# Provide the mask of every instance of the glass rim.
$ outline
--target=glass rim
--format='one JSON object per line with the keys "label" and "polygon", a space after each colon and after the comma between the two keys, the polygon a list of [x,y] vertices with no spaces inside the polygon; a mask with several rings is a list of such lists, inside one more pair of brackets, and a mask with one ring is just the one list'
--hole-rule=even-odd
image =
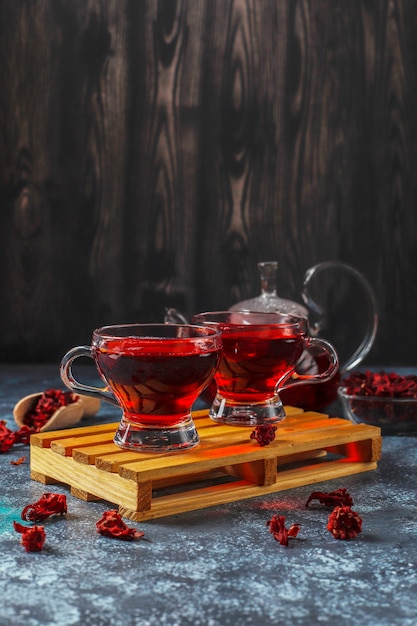
{"label": "glass rim", "polygon": [[[224,324],[235,328],[252,329],[257,327],[262,328],[266,326],[286,328],[301,326],[307,331],[307,320],[303,317],[285,313],[277,312],[249,311],[242,310],[242,311],[219,310],[215,311],[207,311],[194,314],[191,319],[196,320],[196,324],[201,324],[203,318],[205,324],[220,325]],[[246,317],[262,317],[266,320],[270,319],[270,321],[253,323],[248,324],[243,321],[239,322],[228,321],[227,319],[209,319],[211,318],[225,316],[240,315]],[[286,318],[281,322],[272,321],[278,317]]]}
{"label": "glass rim", "polygon": [[[158,323],[128,323],[104,325],[93,330],[92,336],[103,339],[125,339],[130,338],[143,339],[149,341],[159,341],[162,339],[166,340],[179,341],[183,340],[188,341],[210,339],[221,337],[221,333],[220,329],[199,324],[168,324],[162,322]],[[161,334],[141,334],[140,329],[144,330],[147,329],[150,331],[163,328],[190,329],[201,331],[201,335],[189,336],[184,336],[172,334],[171,336],[165,336]],[[128,331],[137,328],[138,332],[122,334],[116,334],[116,329]]]}

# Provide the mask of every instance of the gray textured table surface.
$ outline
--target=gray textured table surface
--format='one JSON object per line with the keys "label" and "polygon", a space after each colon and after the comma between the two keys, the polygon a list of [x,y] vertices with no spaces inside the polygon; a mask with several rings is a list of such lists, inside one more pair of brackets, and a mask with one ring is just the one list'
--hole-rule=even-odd
{"label": "gray textured table surface", "polygon": [[[0,515],[1,557],[0,562],[1,626],[139,626],[170,625],[220,626],[306,625],[415,626],[417,622],[417,440],[411,437],[386,437],[383,443],[383,454],[377,470],[312,486],[301,487],[271,495],[146,522],[128,522],[129,526],[145,531],[145,538],[130,543],[99,536],[94,525],[105,510],[116,507],[104,502],[85,502],[72,497],[65,486],[45,486],[30,479],[29,458],[21,465],[12,465],[11,461],[30,452],[28,447],[18,446],[0,456]],[[0,367],[0,417],[13,429],[12,408],[22,396],[52,387],[63,388],[56,367],[5,365]],[[13,520],[19,521],[23,506],[36,500],[46,491],[67,494],[68,516],[45,521],[47,537],[43,552],[27,554],[20,544],[20,535],[13,530]],[[363,518],[363,531],[353,542],[336,540],[325,528],[329,511],[318,505],[306,510],[305,501],[314,488],[329,491],[346,486],[355,500],[354,508]],[[300,533],[287,548],[280,546],[268,531],[266,523],[274,513],[286,516],[288,524],[301,523]],[[102,406],[96,420],[115,421],[119,417],[111,405]]]}

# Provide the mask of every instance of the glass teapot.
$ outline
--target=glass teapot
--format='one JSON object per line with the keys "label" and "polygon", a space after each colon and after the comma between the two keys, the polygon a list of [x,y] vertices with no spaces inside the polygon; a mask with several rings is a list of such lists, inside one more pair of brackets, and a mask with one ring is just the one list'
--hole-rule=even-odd
{"label": "glass teapot", "polygon": [[[258,262],[261,286],[261,292],[257,297],[237,303],[229,310],[277,311],[307,318],[311,336],[318,336],[329,324],[328,311],[315,301],[312,294],[324,280],[316,281],[317,276],[327,271],[327,284],[334,289],[336,283],[341,285],[344,277],[351,281],[345,295],[354,309],[360,309],[364,301],[366,312],[360,311],[361,323],[361,337],[354,351],[343,358],[337,374],[329,381],[314,384],[308,383],[298,385],[281,392],[280,396],[284,404],[296,406],[308,410],[320,410],[332,403],[337,397],[337,389],[341,376],[357,367],[369,352],[374,342],[377,330],[378,320],[376,300],[373,290],[365,277],[356,269],[344,263],[336,261],[326,261],[309,268],[304,275],[302,294],[304,305],[279,297],[276,290],[278,262]],[[305,351],[298,362],[296,370],[299,373],[315,373],[327,367],[327,363],[321,363],[320,357]],[[345,324],[336,319],[336,327],[342,327],[343,343],[347,343],[343,333],[352,320],[347,311],[342,308]],[[338,342],[326,336],[336,347]],[[337,275],[337,282],[331,279]]]}

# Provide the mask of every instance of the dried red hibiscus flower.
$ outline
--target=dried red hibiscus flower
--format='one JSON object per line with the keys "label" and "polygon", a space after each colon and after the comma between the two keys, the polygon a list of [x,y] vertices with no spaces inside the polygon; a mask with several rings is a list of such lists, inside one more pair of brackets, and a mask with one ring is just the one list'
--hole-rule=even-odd
{"label": "dried red hibiscus flower", "polygon": [[341,488],[330,492],[313,492],[309,497],[306,503],[306,508],[308,508],[310,501],[317,499],[322,504],[333,507],[338,506],[353,506],[353,500],[346,488]]}
{"label": "dried red hibiscus flower", "polygon": [[260,446],[265,446],[272,442],[275,438],[275,434],[277,427],[270,424],[263,424],[256,426],[255,430],[251,433],[250,438],[252,439],[256,439]]}
{"label": "dried red hibiscus flower", "polygon": [[353,539],[362,531],[362,520],[359,515],[348,506],[336,506],[330,515],[328,519],[327,529],[331,532],[336,539],[347,540]]}
{"label": "dried red hibiscus flower", "polygon": [[22,534],[21,540],[21,544],[27,552],[38,552],[42,550],[45,540],[46,536],[45,532],[44,527],[40,526],[27,527],[20,524],[16,522],[13,522],[14,530]]}
{"label": "dried red hibiscus flower", "polygon": [[14,445],[19,443],[26,444],[29,442],[29,438],[33,431],[26,426],[21,427],[18,431],[13,431],[7,427],[5,419],[0,422],[0,453],[4,453],[11,449]]}
{"label": "dried red hibiscus flower", "polygon": [[401,375],[394,372],[373,372],[368,371],[352,373],[342,382],[347,394],[355,397],[351,401],[352,411],[371,423],[384,424],[413,422],[417,421],[417,412],[414,401],[417,397],[417,375]]}
{"label": "dried red hibiscus flower", "polygon": [[364,372],[353,372],[348,377],[343,380],[343,385],[347,388],[347,392],[351,395],[386,397],[409,398],[417,398],[417,375],[403,375],[393,372],[388,373],[384,371],[374,372],[367,370]]}
{"label": "dried red hibiscus flower", "polygon": [[14,432],[15,438],[15,444],[21,443],[22,444],[28,444],[30,441],[30,437],[34,432],[34,430],[29,427],[25,425],[18,429],[20,430]]}
{"label": "dried red hibiscus flower", "polygon": [[30,435],[39,431],[55,412],[60,408],[74,402],[78,399],[77,395],[70,392],[65,392],[55,389],[47,389],[40,397],[33,408],[25,415],[23,420],[24,424],[19,430],[13,431],[7,427],[5,420],[0,421],[0,453],[4,453],[11,449],[17,443],[28,444],[30,440]]}
{"label": "dried red hibiscus flower", "polygon": [[284,546],[288,546],[288,537],[296,537],[298,533],[300,528],[300,524],[292,524],[288,530],[285,526],[285,516],[273,515],[273,517],[266,523],[275,540],[277,540],[280,544]]}
{"label": "dried red hibiscus flower", "polygon": [[120,515],[116,510],[111,510],[103,513],[102,517],[96,524],[97,532],[102,535],[109,537],[127,540],[133,540],[144,536],[144,532],[137,531],[136,529],[127,527]]}
{"label": "dried red hibiscus flower", "polygon": [[63,391],[51,388],[44,391],[32,409],[26,413],[23,420],[24,424],[34,430],[34,432],[38,432],[58,409],[62,407],[77,401],[78,396],[69,391]]}
{"label": "dried red hibiscus flower", "polygon": [[61,494],[45,493],[41,497],[37,502],[27,505],[22,511],[21,518],[26,521],[35,522],[42,521],[53,515],[63,515],[67,513],[66,496]]}
{"label": "dried red hibiscus flower", "polygon": [[15,441],[15,433],[8,428],[4,419],[0,423],[0,452],[6,452],[14,445]]}

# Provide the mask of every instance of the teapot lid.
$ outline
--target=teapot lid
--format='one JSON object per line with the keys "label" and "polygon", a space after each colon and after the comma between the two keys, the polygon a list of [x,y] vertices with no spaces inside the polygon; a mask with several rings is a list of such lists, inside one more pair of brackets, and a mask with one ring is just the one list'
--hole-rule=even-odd
{"label": "teapot lid", "polygon": [[302,305],[293,301],[279,297],[276,290],[278,262],[272,261],[260,262],[257,265],[259,271],[261,286],[261,293],[257,297],[239,302],[230,307],[230,311],[239,311],[278,312],[299,317],[308,318],[308,310]]}

